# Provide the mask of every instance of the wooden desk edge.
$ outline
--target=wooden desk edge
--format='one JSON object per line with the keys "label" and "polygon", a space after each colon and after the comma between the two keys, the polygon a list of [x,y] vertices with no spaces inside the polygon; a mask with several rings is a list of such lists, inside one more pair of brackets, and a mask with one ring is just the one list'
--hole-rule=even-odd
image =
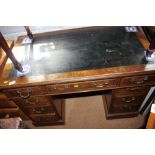
{"label": "wooden desk edge", "polygon": [[[15,85],[16,87],[20,86],[31,85],[42,84],[46,84],[51,83],[49,84],[59,83],[72,82],[88,80],[109,78],[113,78],[127,76],[134,75],[138,75],[155,73],[155,64],[148,64],[144,65],[137,65],[125,66],[108,68],[93,70],[73,71],[71,72],[59,73],[48,75],[33,76],[25,77],[27,76],[21,77],[8,79],[2,78],[0,82],[0,88],[5,88],[14,87],[14,85],[12,85],[4,84],[3,81],[7,80],[11,81],[15,81]],[[62,33],[75,32],[83,31],[88,30],[99,28],[104,28],[101,26],[93,26],[95,27],[90,27],[78,28],[74,29],[57,31],[49,33],[50,32],[40,34],[36,34],[39,35],[54,34],[54,35]],[[146,38],[143,32],[140,29],[140,31],[136,33],[136,34],[139,39],[139,40],[144,48],[147,48],[149,44],[149,42]],[[19,42],[17,42],[15,46],[19,46]]]}

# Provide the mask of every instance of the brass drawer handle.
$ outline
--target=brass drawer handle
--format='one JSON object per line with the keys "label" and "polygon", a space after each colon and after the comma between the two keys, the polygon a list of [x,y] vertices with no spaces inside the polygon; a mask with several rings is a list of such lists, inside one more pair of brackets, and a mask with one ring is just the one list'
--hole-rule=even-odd
{"label": "brass drawer handle", "polygon": [[135,84],[142,84],[146,81],[148,81],[148,76],[146,76],[142,79],[139,79],[131,78],[131,82]]}
{"label": "brass drawer handle", "polygon": [[143,89],[140,87],[137,87],[133,88],[126,88],[127,91],[141,91]]}
{"label": "brass drawer handle", "polygon": [[138,80],[140,81],[133,81],[133,83],[138,84],[143,84],[145,82],[142,80]]}
{"label": "brass drawer handle", "polygon": [[109,85],[109,82],[108,81],[106,82],[102,83],[105,85]]}
{"label": "brass drawer handle", "polygon": [[105,82],[101,83],[103,84],[98,84],[97,82],[93,82],[93,85],[97,88],[102,88],[109,85],[109,82],[107,81]]}
{"label": "brass drawer handle", "polygon": [[130,103],[135,100],[135,97],[129,97],[131,98],[127,97],[129,98],[125,97],[121,99],[123,100],[121,101],[128,103]]}
{"label": "brass drawer handle", "polygon": [[79,88],[80,87],[79,84],[75,84],[74,83],[73,88]]}
{"label": "brass drawer handle", "polygon": [[[68,89],[71,87],[67,84],[66,84],[62,86],[54,85],[52,85],[52,89],[57,90],[63,89],[61,90],[65,89],[63,90]],[[61,87],[62,87],[62,88],[61,89]]]}
{"label": "brass drawer handle", "polygon": [[70,87],[67,83],[64,87],[65,89],[69,89]]}
{"label": "brass drawer handle", "polygon": [[95,86],[97,87],[95,88],[103,88],[104,86],[100,84]]}
{"label": "brass drawer handle", "polygon": [[24,96],[20,90],[17,90],[17,92],[21,98],[26,99],[30,97],[30,93],[31,91],[28,87],[27,92],[26,96],[25,94]]}

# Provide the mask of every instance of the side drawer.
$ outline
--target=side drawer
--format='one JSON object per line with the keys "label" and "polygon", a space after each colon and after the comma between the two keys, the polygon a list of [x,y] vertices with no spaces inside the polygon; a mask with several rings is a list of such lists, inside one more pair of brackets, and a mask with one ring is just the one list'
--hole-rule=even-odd
{"label": "side drawer", "polygon": [[119,84],[119,79],[108,79],[106,80],[100,80],[92,81],[82,82],[70,83],[62,84],[48,85],[46,86],[47,90],[48,93],[55,94],[73,92],[79,92],[93,90],[101,90],[113,88],[117,87]]}
{"label": "side drawer", "polygon": [[27,98],[31,96],[32,95],[41,95],[46,94],[46,90],[45,90],[44,86],[33,86],[35,87],[31,87],[17,88],[11,88],[2,90],[5,95],[10,98],[19,97],[23,98]]}
{"label": "side drawer", "polygon": [[2,93],[0,93],[0,108],[16,108],[17,107],[15,103],[11,101],[9,101],[7,97]]}
{"label": "side drawer", "polygon": [[19,109],[17,108],[7,108],[3,109],[0,109],[0,118],[5,118],[6,116],[9,117],[19,117],[20,116]]}
{"label": "side drawer", "polygon": [[45,114],[49,113],[56,114],[56,112],[53,106],[38,106],[34,107],[26,107],[22,108],[23,112],[24,112],[29,115],[34,114]]}
{"label": "side drawer", "polygon": [[148,92],[150,87],[148,86],[136,86],[134,87],[122,88],[113,90],[113,92],[112,90],[113,94],[117,95],[130,94],[147,94],[147,92]]}
{"label": "side drawer", "polygon": [[143,85],[154,85],[155,83],[155,75],[154,74],[152,75],[148,75],[138,76],[128,77],[122,78],[120,85],[121,86],[128,86]]}
{"label": "side drawer", "polygon": [[49,114],[51,113],[47,114],[37,115],[30,115],[30,117],[34,123],[34,124],[37,123],[55,123],[55,122],[60,120],[59,116],[53,113]]}
{"label": "side drawer", "polygon": [[121,105],[123,106],[114,105],[111,107],[109,113],[114,113],[112,114],[120,113],[124,113],[137,112],[139,108],[140,107],[136,104],[137,105]]}
{"label": "side drawer", "polygon": [[30,97],[25,99],[20,97],[19,99],[19,97],[11,99],[20,107],[24,107],[35,106],[50,105],[50,103],[52,99],[48,96],[30,96]]}
{"label": "side drawer", "polygon": [[145,97],[145,94],[136,94],[138,95],[118,96],[120,95],[116,96],[114,95],[112,98],[112,100],[109,110],[110,113],[120,113],[131,112],[135,112],[139,110],[139,108],[143,101]]}

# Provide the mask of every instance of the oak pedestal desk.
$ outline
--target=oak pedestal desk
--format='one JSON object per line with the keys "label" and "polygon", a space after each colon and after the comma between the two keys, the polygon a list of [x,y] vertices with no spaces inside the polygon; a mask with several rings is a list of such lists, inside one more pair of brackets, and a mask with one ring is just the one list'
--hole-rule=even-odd
{"label": "oak pedestal desk", "polygon": [[106,113],[106,118],[109,119],[129,117],[133,117],[138,115],[141,104],[150,87],[155,84],[155,65],[146,63],[144,56],[144,50],[150,45],[140,27],[137,32],[127,32],[124,27],[89,27],[83,28],[39,34],[34,34],[34,43],[27,45],[21,45],[21,36],[17,41],[12,51],[16,57],[21,63],[30,67],[29,74],[20,77],[18,73],[14,68],[10,60],[8,60],[4,67],[1,74],[0,89],[0,117],[2,118],[7,114],[11,117],[19,116],[26,120],[32,120],[32,123],[37,126],[43,125],[62,124],[64,123],[65,113],[65,95],[74,94],[84,94],[90,92],[96,92],[102,94],[104,102],[104,109]]}

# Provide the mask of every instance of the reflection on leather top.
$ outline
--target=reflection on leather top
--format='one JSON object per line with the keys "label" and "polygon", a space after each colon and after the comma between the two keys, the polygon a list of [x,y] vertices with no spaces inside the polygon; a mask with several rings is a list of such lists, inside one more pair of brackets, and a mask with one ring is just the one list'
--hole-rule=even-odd
{"label": "reflection on leather top", "polygon": [[[86,70],[93,69],[97,69],[121,66],[135,65],[140,64],[146,64],[146,61],[144,59],[144,49],[138,40],[135,33],[130,32],[126,32],[124,27],[112,27],[108,28],[89,30],[81,32],[67,33],[52,36],[48,36],[37,38],[35,38],[35,42],[30,45],[26,45],[14,48],[13,51],[17,59],[23,63],[21,64],[29,64],[31,69],[29,75],[33,75],[50,74],[64,72]],[[10,73],[10,77],[17,77],[17,72],[13,67]]]}

